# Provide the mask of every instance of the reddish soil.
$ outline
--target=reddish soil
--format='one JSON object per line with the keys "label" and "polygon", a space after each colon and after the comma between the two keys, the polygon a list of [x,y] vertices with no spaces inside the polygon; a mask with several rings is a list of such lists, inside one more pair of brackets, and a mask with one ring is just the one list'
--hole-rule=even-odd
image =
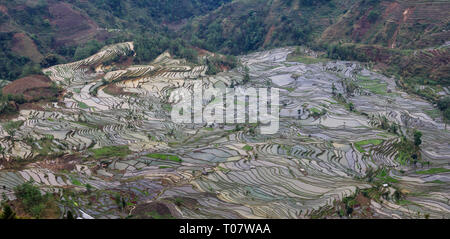
{"label": "reddish soil", "polygon": [[35,165],[40,167],[49,169],[53,171],[57,171],[64,170],[71,171],[75,169],[75,165],[81,163],[82,159],[76,155],[66,155],[59,158],[52,160],[46,160],[35,163]]}
{"label": "reddish soil", "polygon": [[2,5],[0,5],[0,12],[4,14],[4,15],[8,15],[8,12],[6,6]]}
{"label": "reddish soil", "polygon": [[109,84],[103,89],[105,93],[112,95],[124,95],[131,94],[122,90],[124,89],[117,86],[114,84]]}
{"label": "reddish soil", "polygon": [[38,50],[33,40],[23,33],[17,33],[13,35],[12,44],[12,51],[18,54],[19,55],[26,57],[37,63],[41,61],[43,57],[41,53]]}
{"label": "reddish soil", "polygon": [[57,95],[54,91],[50,89],[51,85],[51,80],[45,76],[39,75],[32,75],[17,80],[9,84],[2,89],[3,94],[8,95],[8,94],[15,95],[23,95],[25,99],[29,101],[42,99],[43,98],[48,98],[53,97]]}
{"label": "reddish soil", "polygon": [[37,103],[26,103],[24,104],[23,104],[19,106],[19,110],[35,110],[42,111],[45,109],[42,106]]}
{"label": "reddish soil", "polygon": [[[365,15],[355,24],[354,29],[352,35],[352,39],[358,42],[359,41],[363,39],[368,31],[371,29],[371,25],[372,25],[368,20],[366,15]],[[366,12],[370,12],[370,8],[369,10]]]}
{"label": "reddish soil", "polygon": [[50,23],[57,28],[56,37],[56,45],[64,45],[77,43],[86,41],[95,37],[98,27],[96,23],[91,19],[80,12],[73,9],[71,5],[67,3],[59,2],[60,3],[50,4],[49,9],[51,16]]}
{"label": "reddish soil", "polygon": [[273,33],[275,29],[275,26],[271,26],[271,27],[268,32],[265,38],[265,40],[263,44],[263,47],[270,43],[270,42],[272,38]]}

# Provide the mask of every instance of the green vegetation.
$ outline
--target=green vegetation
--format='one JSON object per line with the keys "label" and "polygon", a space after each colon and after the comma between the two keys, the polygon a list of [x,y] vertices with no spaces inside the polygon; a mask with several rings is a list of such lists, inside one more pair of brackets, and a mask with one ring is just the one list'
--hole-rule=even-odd
{"label": "green vegetation", "polygon": [[29,59],[25,57],[18,55],[11,50],[14,32],[0,32],[0,62],[3,62],[0,65],[0,79],[12,81],[25,76],[32,74],[40,74],[40,68],[39,64],[35,64]]}
{"label": "green vegetation", "polygon": [[28,182],[21,185],[17,186],[14,190],[16,196],[23,206],[25,211],[34,217],[39,218],[43,212],[43,211],[47,209],[50,205],[49,205],[52,199],[50,194],[42,194],[39,188],[35,186],[32,183]]}
{"label": "green vegetation", "polygon": [[0,219],[3,220],[11,220],[16,218],[16,214],[15,213],[12,209],[10,205],[8,203],[4,203],[2,207],[2,211],[0,215]]}
{"label": "green vegetation", "polygon": [[80,186],[80,187],[84,185],[77,179],[73,178],[71,178],[71,182],[73,185]]}
{"label": "green vegetation", "polygon": [[374,146],[379,145],[384,142],[383,140],[379,139],[372,139],[368,140],[365,140],[357,142],[354,144],[356,149],[360,152],[363,153],[367,152],[362,148],[367,145],[372,145]]}
{"label": "green vegetation", "polygon": [[287,60],[293,62],[297,62],[305,64],[315,64],[325,62],[329,60],[321,58],[316,58],[308,56],[294,55],[292,54],[288,56]]}
{"label": "green vegetation", "polygon": [[183,162],[182,161],[182,159],[175,155],[162,154],[154,153],[150,153],[152,154],[148,154],[145,156],[152,158],[164,160],[168,160],[173,161],[179,163]]}
{"label": "green vegetation", "polygon": [[397,149],[398,153],[396,157],[396,160],[403,165],[406,165],[406,163],[411,163],[415,165],[416,164],[421,160],[420,148],[421,142],[421,132],[419,131],[415,131],[414,136],[414,141],[412,141],[408,140],[405,136],[403,136],[400,142],[394,145]]}
{"label": "green vegetation", "polygon": [[252,151],[253,149],[253,147],[249,145],[246,145],[242,148],[247,151]]}
{"label": "green vegetation", "polygon": [[128,146],[109,146],[105,147],[97,149],[91,149],[91,151],[94,155],[94,159],[109,158],[116,157],[123,158],[127,156],[132,153]]}
{"label": "green vegetation", "polygon": [[11,132],[12,132],[20,128],[24,123],[24,121],[20,120],[16,121],[9,121],[4,124],[3,125],[4,130],[11,134]]}
{"label": "green vegetation", "polygon": [[21,104],[26,103],[26,101],[23,96],[24,95],[6,95],[6,96],[2,94],[2,93],[0,89],[0,114],[8,115],[13,114],[18,112],[18,105]]}
{"label": "green vegetation", "polygon": [[376,10],[371,10],[373,11],[370,11],[367,18],[370,21],[368,22],[375,23],[377,21],[380,15],[380,12]]}
{"label": "green vegetation", "polygon": [[89,106],[86,104],[82,102],[78,102],[79,107],[82,109],[89,109]]}
{"label": "green vegetation", "polygon": [[376,178],[382,181],[382,183],[398,183],[398,180],[393,178],[390,176],[389,175],[387,170],[386,169],[382,169],[376,176]]}
{"label": "green vegetation", "polygon": [[445,97],[440,99],[437,103],[438,108],[442,111],[443,117],[446,122],[446,123],[450,122],[450,97],[448,96]]}
{"label": "green vegetation", "polygon": [[358,75],[357,78],[358,81],[357,82],[358,86],[369,91],[374,94],[383,95],[387,95],[387,83],[383,82],[382,82],[378,79],[372,79],[369,77]]}
{"label": "green vegetation", "polygon": [[442,168],[433,168],[428,170],[422,171],[418,171],[415,173],[419,174],[428,175],[426,174],[430,175],[444,173],[450,172],[450,169]]}

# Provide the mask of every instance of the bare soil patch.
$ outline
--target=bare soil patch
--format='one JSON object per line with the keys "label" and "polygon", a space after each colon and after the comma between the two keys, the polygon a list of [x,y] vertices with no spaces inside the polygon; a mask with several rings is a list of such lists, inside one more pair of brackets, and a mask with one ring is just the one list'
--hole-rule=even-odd
{"label": "bare soil patch", "polygon": [[25,100],[32,101],[44,99],[48,99],[53,97],[57,97],[57,92],[53,89],[51,89],[52,84],[50,79],[45,76],[39,75],[31,75],[14,81],[6,86],[2,90],[3,95],[23,95]]}

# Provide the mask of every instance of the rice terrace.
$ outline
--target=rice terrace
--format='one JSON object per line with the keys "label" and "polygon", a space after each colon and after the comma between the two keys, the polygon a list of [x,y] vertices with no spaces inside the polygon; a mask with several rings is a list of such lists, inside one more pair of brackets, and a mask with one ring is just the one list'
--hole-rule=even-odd
{"label": "rice terrace", "polygon": [[[112,6],[94,13],[89,7],[97,1],[0,1],[0,28],[5,49],[1,57],[16,60],[2,66],[1,84],[0,145],[0,216],[17,218],[148,219],[450,219],[450,194],[449,67],[449,5],[447,1],[223,1],[183,6],[190,13],[181,12],[165,15],[158,13],[135,19],[141,8],[157,12],[131,1],[120,1],[121,11]],[[21,12],[28,9],[47,14],[43,24],[21,20]],[[447,13],[442,22],[414,23],[435,10],[437,5]],[[256,98],[244,96],[228,99],[210,93],[222,89],[235,92],[260,92]],[[29,50],[18,47],[5,48],[17,41],[9,32],[21,32],[21,45],[33,40]],[[216,121],[207,121],[201,114],[205,108],[211,108]],[[44,32],[51,29],[53,47],[34,28]],[[177,108],[183,97],[198,107]],[[312,27],[303,29],[295,16],[300,17]],[[238,28],[247,35],[226,37]],[[167,25],[138,28],[139,24],[158,23]],[[156,37],[138,36],[145,28]],[[316,12],[320,19],[309,18],[307,10]],[[296,32],[281,37],[284,27]],[[263,133],[268,125],[277,126],[273,132]],[[188,121],[176,121],[173,115],[184,116]],[[252,105],[269,107],[252,112]],[[16,56],[21,50],[34,57]],[[413,44],[404,39],[414,35],[416,40]],[[250,119],[265,114],[262,121]],[[225,114],[237,118],[225,121]],[[255,9],[254,15],[243,11]],[[269,90],[266,98],[262,89]],[[288,3],[293,5],[283,12]]]}

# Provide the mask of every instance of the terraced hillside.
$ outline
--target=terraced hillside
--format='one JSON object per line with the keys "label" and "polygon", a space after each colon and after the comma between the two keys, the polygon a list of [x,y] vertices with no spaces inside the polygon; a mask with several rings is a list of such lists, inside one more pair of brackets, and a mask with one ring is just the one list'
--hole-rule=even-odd
{"label": "terraced hillside", "polygon": [[[207,66],[173,58],[167,51],[148,65],[119,64],[117,60],[122,56],[134,57],[134,43],[128,42],[106,47],[93,56],[77,62],[50,67],[43,72],[65,91],[57,103],[43,105],[41,110],[22,110],[17,118],[0,127],[0,141],[4,154],[0,174],[0,194],[4,194],[8,200],[15,200],[14,187],[28,181],[54,195],[62,218],[70,211],[81,218],[336,218],[344,217],[383,218],[450,218],[449,162],[450,158],[449,133],[439,116],[434,120],[426,114],[434,106],[398,89],[394,80],[371,71],[359,63],[323,59],[288,61],[287,56],[295,49],[285,48],[255,53],[240,57],[242,67],[212,76],[206,76]],[[274,135],[261,135],[257,124],[176,124],[171,121],[170,112],[176,100],[169,96],[178,89],[192,90],[198,82],[205,91],[233,85],[236,89],[250,87],[271,87],[280,89],[280,130]],[[400,144],[409,139],[413,129],[423,132],[419,161],[404,157]],[[390,132],[382,126],[386,124],[396,125],[396,130]]]}

